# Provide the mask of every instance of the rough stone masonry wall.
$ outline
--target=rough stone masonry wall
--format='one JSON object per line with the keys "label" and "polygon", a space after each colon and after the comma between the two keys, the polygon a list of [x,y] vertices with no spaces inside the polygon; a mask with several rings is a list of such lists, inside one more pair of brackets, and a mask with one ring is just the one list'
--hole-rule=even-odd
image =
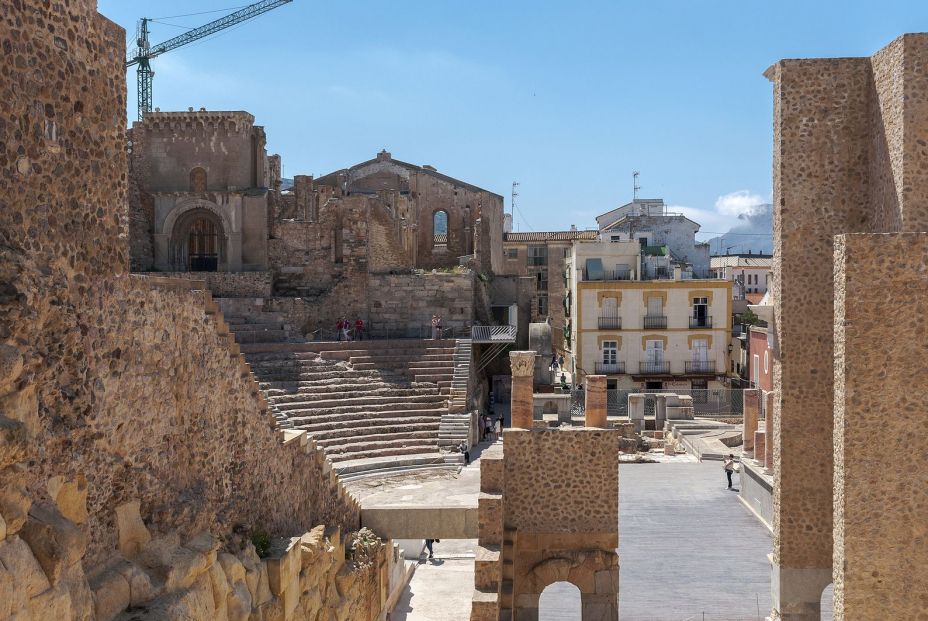
{"label": "rough stone masonry wall", "polygon": [[928,298],[925,294],[925,275],[928,271],[928,233],[838,236],[835,253],[836,274],[835,331],[836,356],[835,415],[835,619],[917,619],[928,615],[928,569],[925,565],[925,519],[928,514],[928,469],[923,461],[924,444],[918,431],[925,424],[925,405],[928,401],[928,367],[918,362],[928,358]]}
{"label": "rough stone masonry wall", "polygon": [[273,273],[268,271],[261,272],[158,272],[157,277],[186,279],[185,280],[204,281],[207,290],[217,297],[239,297],[264,298],[272,296],[273,282]]}
{"label": "rough stone masonry wall", "polygon": [[[205,312],[206,294],[155,286],[157,279],[128,275],[125,132],[124,31],[96,14],[93,0],[72,0],[69,4],[22,0],[0,7],[0,165],[0,503],[0,618],[14,602],[32,608],[34,618],[110,619],[133,601],[144,599],[144,584],[122,577],[118,602],[106,604],[111,588],[94,582],[91,596],[83,571],[117,564],[143,544],[142,518],[168,547],[153,547],[151,561],[160,588],[179,597],[199,597],[185,580],[217,552],[202,540],[217,538],[233,548],[255,526],[276,533],[299,533],[321,520],[356,528],[357,504],[345,494],[320,454],[304,441],[282,441],[229,335],[221,336],[222,320]],[[138,536],[124,547],[126,527]],[[141,509],[135,517],[124,512],[127,506]],[[198,548],[181,550],[173,540]]]}
{"label": "rough stone masonry wall", "polygon": [[443,329],[462,329],[471,325],[474,318],[474,299],[475,275],[469,272],[461,274],[417,274],[395,275],[370,275],[368,282],[369,299],[368,306],[370,333],[379,337],[428,335],[432,314],[441,314]]}

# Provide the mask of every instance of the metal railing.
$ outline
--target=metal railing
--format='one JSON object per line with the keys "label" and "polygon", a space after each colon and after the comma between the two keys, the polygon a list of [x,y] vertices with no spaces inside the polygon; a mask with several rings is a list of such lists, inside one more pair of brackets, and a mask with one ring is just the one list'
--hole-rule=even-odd
{"label": "metal railing", "polygon": [[471,338],[473,343],[491,343],[514,342],[516,338],[516,326],[505,325],[503,326],[473,326],[471,329]]}
{"label": "metal railing", "polygon": [[684,366],[685,374],[716,374],[716,361],[685,361]]}
{"label": "metal railing", "polygon": [[602,330],[613,329],[621,329],[621,317],[609,314],[599,315],[598,322],[598,328]]}
{"label": "metal railing", "polygon": [[706,317],[696,318],[698,317],[689,317],[689,329],[704,328],[712,328],[712,317]]}
{"label": "metal railing", "polygon": [[[607,411],[609,416],[628,416],[628,395],[634,393],[670,393],[680,395],[686,395],[691,397],[695,416],[701,418],[715,418],[738,417],[743,415],[743,390],[737,389],[715,389],[649,390],[641,388],[619,390],[615,389],[607,389]],[[585,396],[584,391],[575,388],[572,392],[571,407],[571,415],[576,416],[583,416],[585,407]]]}
{"label": "metal railing", "polygon": [[665,375],[670,373],[670,361],[658,362],[653,362],[647,361],[639,363],[639,375]]}
{"label": "metal railing", "polygon": [[625,374],[625,363],[624,362],[609,363],[595,362],[595,374]]}
{"label": "metal railing", "polygon": [[594,276],[589,275],[586,269],[578,268],[578,270],[581,274],[581,281],[585,282],[606,281],[626,281],[631,280],[631,269],[607,270],[598,271]]}
{"label": "metal railing", "polygon": [[662,315],[646,315],[643,319],[643,325],[644,329],[667,329],[667,317]]}

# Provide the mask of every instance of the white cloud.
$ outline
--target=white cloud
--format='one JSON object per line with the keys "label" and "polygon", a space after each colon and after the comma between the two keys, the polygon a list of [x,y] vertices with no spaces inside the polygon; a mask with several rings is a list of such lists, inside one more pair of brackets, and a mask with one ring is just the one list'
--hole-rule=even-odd
{"label": "white cloud", "polygon": [[723,215],[737,217],[743,215],[755,215],[764,211],[759,207],[766,202],[762,196],[751,192],[748,190],[740,190],[720,196],[715,203],[715,207],[718,213]]}

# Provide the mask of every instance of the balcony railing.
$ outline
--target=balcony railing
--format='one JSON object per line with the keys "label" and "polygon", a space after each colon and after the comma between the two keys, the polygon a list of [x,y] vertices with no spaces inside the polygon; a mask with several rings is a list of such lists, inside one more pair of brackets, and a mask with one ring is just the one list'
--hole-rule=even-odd
{"label": "balcony railing", "polygon": [[625,362],[607,363],[597,362],[595,365],[595,370],[596,374],[625,374]]}
{"label": "balcony railing", "polygon": [[684,365],[686,375],[687,374],[716,374],[716,361],[686,361]]}
{"label": "balcony railing", "polygon": [[643,319],[643,325],[644,329],[667,329],[667,317],[662,315],[646,315]]}
{"label": "balcony railing", "polygon": [[581,279],[583,282],[604,281],[626,281],[631,280],[631,269],[607,270],[598,271],[594,274],[589,274],[586,269],[580,269],[577,271],[581,272]]}
{"label": "balcony railing", "polygon": [[508,325],[502,326],[473,326],[471,332],[471,338],[473,343],[510,343],[515,341],[517,327]]}
{"label": "balcony railing", "polygon": [[708,328],[712,328],[712,317],[706,316],[708,317],[689,317],[689,329]]}
{"label": "balcony railing", "polygon": [[598,317],[598,328],[601,330],[621,329],[621,316],[609,314],[605,314]]}
{"label": "balcony railing", "polygon": [[669,361],[665,362],[653,362],[648,361],[639,363],[639,375],[665,375],[670,373],[670,365]]}

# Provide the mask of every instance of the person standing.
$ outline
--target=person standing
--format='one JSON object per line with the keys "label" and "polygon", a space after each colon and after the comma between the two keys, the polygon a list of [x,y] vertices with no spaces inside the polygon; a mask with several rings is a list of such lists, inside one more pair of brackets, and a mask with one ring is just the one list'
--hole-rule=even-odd
{"label": "person standing", "polygon": [[341,342],[344,325],[343,319],[339,318],[336,324],[336,340]]}
{"label": "person standing", "polygon": [[342,317],[342,332],[343,340],[350,341],[351,337],[349,333],[350,328],[350,324],[346,317]]}
{"label": "person standing", "polygon": [[433,315],[431,321],[431,330],[432,340],[437,340],[439,337],[440,329],[440,325],[441,321],[438,315]]}
{"label": "person standing", "polygon": [[363,321],[358,317],[354,323],[355,339],[359,341],[362,340],[363,327],[364,327]]}
{"label": "person standing", "polygon": [[551,362],[549,366],[549,368],[555,372],[557,372],[559,367],[558,358],[557,359],[557,354],[553,354]]}
{"label": "person standing", "polygon": [[732,478],[735,468],[735,459],[733,454],[729,454],[729,455],[724,461],[724,468],[727,478],[728,485],[728,489],[732,489],[733,485]]}
{"label": "person standing", "polygon": [[501,414],[496,420],[495,426],[496,438],[501,440],[502,436],[503,419]]}

